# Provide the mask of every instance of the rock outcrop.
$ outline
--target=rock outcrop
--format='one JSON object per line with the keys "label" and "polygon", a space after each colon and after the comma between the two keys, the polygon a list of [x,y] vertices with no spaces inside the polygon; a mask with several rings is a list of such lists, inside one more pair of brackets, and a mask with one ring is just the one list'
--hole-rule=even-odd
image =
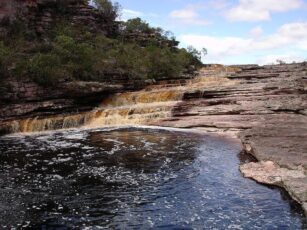
{"label": "rock outcrop", "polygon": [[75,124],[69,124],[69,126],[64,125],[66,115],[73,118],[83,113],[89,112],[100,105],[103,100],[114,94],[132,90],[139,90],[144,87],[146,83],[142,79],[136,80],[128,79],[127,76],[114,75],[110,75],[102,82],[70,81],[64,81],[60,82],[55,86],[48,87],[39,85],[28,78],[20,79],[8,78],[0,87],[0,135],[7,133],[25,131],[42,131],[46,128],[36,129],[15,129],[14,124],[17,120],[21,121],[35,119],[45,119],[55,117],[58,123],[58,117],[61,117],[61,124],[56,124],[48,129],[58,129],[78,126],[84,124],[79,122]]}
{"label": "rock outcrop", "polygon": [[17,18],[27,25],[29,29],[41,35],[45,34],[55,23],[64,19],[75,25],[86,26],[90,31],[97,32],[101,32],[107,35],[112,34],[116,28],[114,28],[114,18],[109,18],[109,15],[104,15],[92,6],[88,4],[88,1],[82,0],[67,0],[63,1],[53,0],[11,0],[0,3],[0,21],[12,21]]}
{"label": "rock outcrop", "polygon": [[241,167],[241,171],[246,175],[262,183],[278,185],[285,188],[293,198],[306,207],[307,197],[307,170],[307,63],[296,64],[267,66],[262,67],[253,65],[245,66],[233,66],[234,72],[230,71],[223,67],[215,67],[204,69],[200,74],[205,79],[214,76],[213,84],[184,93],[183,101],[174,106],[172,118],[159,122],[158,125],[185,128],[198,128],[210,132],[230,132],[236,134],[241,139],[246,151],[254,156],[261,163],[252,163]]}

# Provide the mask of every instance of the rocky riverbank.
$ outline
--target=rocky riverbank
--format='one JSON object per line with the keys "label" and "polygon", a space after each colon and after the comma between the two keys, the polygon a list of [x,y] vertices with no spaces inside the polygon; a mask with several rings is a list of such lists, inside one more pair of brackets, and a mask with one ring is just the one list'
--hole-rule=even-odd
{"label": "rocky riverbank", "polygon": [[226,68],[207,68],[199,74],[203,76],[217,76],[218,85],[209,85],[200,90],[190,91],[184,94],[183,101],[174,106],[172,118],[157,123],[158,125],[185,128],[198,128],[209,132],[228,133],[237,135],[241,140],[246,152],[253,155],[259,162],[242,165],[240,169],[244,176],[251,178],[261,183],[280,186],[286,189],[293,198],[301,204],[307,212],[307,179],[306,175],[307,163],[307,90],[307,63],[303,64],[279,65],[261,67],[257,66],[235,66],[241,70],[228,73]]}
{"label": "rocky riverbank", "polygon": [[[138,91],[126,91],[127,87],[115,85],[107,87],[88,85],[76,87],[67,85],[54,96],[52,92],[43,94],[55,99],[42,101],[43,97],[39,97],[39,92],[46,92],[18,86],[15,92],[20,92],[16,97],[15,104],[6,104],[1,111],[0,129],[4,132],[27,132],[84,126],[95,127],[142,124],[181,128],[194,128],[205,132],[231,135],[239,138],[242,142],[246,153],[254,156],[259,161],[242,165],[240,169],[244,176],[251,178],[261,183],[279,186],[285,188],[291,196],[307,210],[307,179],[306,175],[307,163],[307,145],[306,141],[307,133],[307,63],[266,66],[261,67],[256,65],[240,66],[231,66],[211,65],[203,68],[195,79],[162,81]],[[19,94],[28,99],[24,101],[18,99]],[[66,96],[61,99],[61,91]],[[31,96],[25,96],[30,90]],[[37,105],[37,109],[33,108],[33,103]],[[78,92],[83,92],[77,98]],[[86,101],[93,102],[86,105]],[[37,102],[35,98],[41,98]]]}

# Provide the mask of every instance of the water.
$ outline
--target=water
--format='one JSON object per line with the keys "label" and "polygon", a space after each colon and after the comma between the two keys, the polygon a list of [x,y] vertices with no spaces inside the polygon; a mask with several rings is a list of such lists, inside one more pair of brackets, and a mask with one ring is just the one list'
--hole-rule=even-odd
{"label": "water", "polygon": [[9,136],[0,138],[0,229],[14,227],[24,229],[167,229],[303,229],[307,227],[306,220],[300,211],[279,189],[265,187],[242,177],[238,169],[240,144],[227,139],[186,132],[146,129],[127,128],[115,130],[74,130],[23,136]]}

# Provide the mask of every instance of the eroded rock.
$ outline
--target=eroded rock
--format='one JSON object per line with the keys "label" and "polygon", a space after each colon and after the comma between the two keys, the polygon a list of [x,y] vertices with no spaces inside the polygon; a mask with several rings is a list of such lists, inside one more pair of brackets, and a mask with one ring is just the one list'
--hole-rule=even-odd
{"label": "eroded rock", "polygon": [[239,170],[243,173],[244,177],[250,178],[260,183],[271,185],[275,185],[284,188],[290,195],[294,199],[301,204],[306,214],[307,212],[307,208],[306,204],[307,200],[307,182],[306,171],[302,166],[298,166],[297,169],[291,169],[283,168],[271,161],[262,161],[255,163],[253,162],[241,165]]}
{"label": "eroded rock", "polygon": [[263,161],[255,163],[255,162],[248,163],[240,166],[240,170],[246,178],[251,178],[261,183],[280,186],[282,187],[285,181],[295,179],[302,178],[306,178],[303,167],[299,167],[295,170],[288,169],[284,168],[282,168],[275,163],[271,161]]}
{"label": "eroded rock", "polygon": [[[245,176],[253,178],[262,183],[278,185],[285,188],[293,198],[300,202],[306,211],[307,182],[305,177],[307,166],[307,119],[306,115],[307,103],[307,67],[305,62],[297,64],[289,64],[269,66],[259,66],[253,65],[243,66],[232,66],[233,71],[227,71],[227,68],[219,66],[212,66],[200,72],[200,77],[204,79],[202,87],[185,93],[184,100],[176,105],[173,111],[173,117],[157,123],[160,125],[183,128],[199,128],[219,133],[232,132],[236,130],[244,146],[245,151],[254,156],[261,163],[252,163],[240,167]],[[207,77],[211,78],[212,82],[205,82]]]}
{"label": "eroded rock", "polygon": [[113,17],[110,20],[109,15],[103,15],[90,5],[88,1],[80,0],[67,0],[63,1],[51,0],[12,0],[8,1],[0,2],[0,20],[7,20],[12,21],[18,18],[28,25],[28,29],[32,29],[37,33],[41,35],[45,33],[57,22],[66,18],[74,25],[85,26],[94,32],[101,32],[107,34],[112,34],[114,29]]}

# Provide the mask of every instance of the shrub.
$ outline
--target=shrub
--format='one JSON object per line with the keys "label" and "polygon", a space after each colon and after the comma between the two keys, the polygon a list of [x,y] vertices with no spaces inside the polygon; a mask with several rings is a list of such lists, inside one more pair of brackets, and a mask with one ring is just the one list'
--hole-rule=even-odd
{"label": "shrub", "polygon": [[1,40],[0,42],[0,78],[3,78],[5,74],[6,76],[7,70],[7,65],[8,58],[10,51],[9,53],[9,48],[6,46],[4,44]]}
{"label": "shrub", "polygon": [[146,48],[147,58],[148,59],[146,65],[147,63],[148,74],[149,78],[157,79],[170,78],[174,77],[179,75],[182,69],[180,65],[180,68],[177,62],[177,54],[170,52],[172,51],[168,48],[160,48],[155,46],[151,46]]}
{"label": "shrub", "polygon": [[135,19],[130,19],[126,22],[123,25],[123,31],[126,33],[131,33],[135,32],[142,33],[150,33],[154,32],[153,28],[150,27],[149,24],[144,21],[140,18],[133,18]]}
{"label": "shrub", "polygon": [[38,83],[42,85],[55,85],[58,81],[59,79],[63,79],[68,77],[72,74],[67,71],[67,69],[62,66],[60,57],[55,54],[52,53],[44,54],[39,53],[34,55],[29,64],[28,69],[30,76]]}
{"label": "shrub", "polygon": [[[26,36],[22,33],[15,32],[2,42],[0,42],[0,77],[12,75],[16,77],[30,77],[38,83],[42,85],[56,85],[59,81],[74,80],[93,81],[105,81],[107,75],[116,74],[121,74],[127,76],[131,79],[155,79],[178,78],[190,65],[201,66],[201,52],[192,47],[185,49],[180,49],[175,46],[161,45],[161,41],[176,41],[174,37],[169,38],[171,34],[159,28],[150,27],[150,25],[139,18],[135,18],[123,23],[122,34],[137,32],[138,33],[154,33],[156,37],[149,36],[148,40],[145,47],[137,41],[121,39],[124,37],[113,38],[107,37],[102,34],[94,34],[90,32],[85,28],[77,28],[64,21],[59,23],[49,34],[44,40],[37,38],[33,40],[29,41]],[[113,4],[108,1],[97,0],[96,3],[100,11],[105,10],[102,4]]]}
{"label": "shrub", "polygon": [[50,50],[48,50],[44,53],[36,53],[30,61],[29,68],[29,73],[38,83],[43,84],[48,83],[54,84],[60,80],[76,79],[85,80],[92,80],[92,75],[93,67],[95,56],[93,47],[88,43],[83,42],[79,43],[73,38],[69,36],[63,35],[58,35],[50,45]]}
{"label": "shrub", "polygon": [[103,16],[107,18],[111,21],[114,21],[119,15],[119,11],[120,7],[118,3],[113,3],[112,1],[108,0],[95,0],[93,1],[98,10]]}

